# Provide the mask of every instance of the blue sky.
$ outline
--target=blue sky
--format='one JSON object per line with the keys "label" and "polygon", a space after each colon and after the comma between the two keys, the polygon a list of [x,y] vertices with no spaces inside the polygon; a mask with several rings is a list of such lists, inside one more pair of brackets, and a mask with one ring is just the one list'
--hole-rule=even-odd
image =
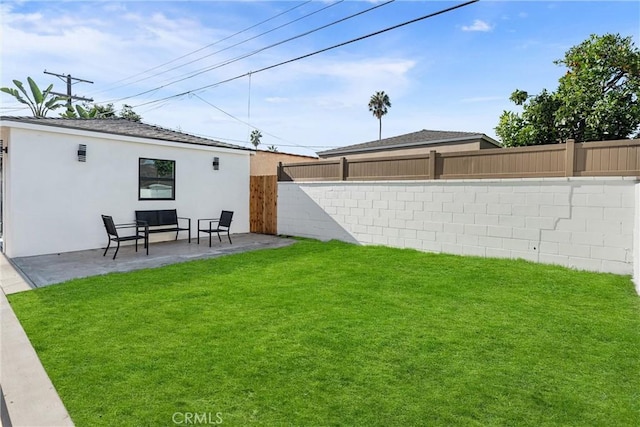
{"label": "blue sky", "polygon": [[[378,138],[378,122],[366,108],[371,94],[384,89],[393,104],[383,121],[383,138],[425,129],[480,132],[493,137],[502,110],[518,110],[508,99],[515,88],[537,93],[544,88],[555,90],[564,69],[552,62],[563,57],[565,51],[594,34],[619,33],[640,45],[640,1],[482,1],[375,36],[262,72],[246,74],[462,3],[445,1],[397,1],[383,5],[383,1],[233,1],[1,1],[0,6],[1,28],[1,86],[12,86],[11,80],[33,77],[42,88],[53,82],[55,91],[65,92],[65,84],[58,78],[43,74],[44,69],[93,81],[74,85],[74,93],[102,103],[130,104],[148,123],[246,146],[251,129],[258,128],[263,135],[261,149],[274,144],[280,151],[311,155],[320,150],[374,140]],[[28,115],[10,96],[1,94],[1,115]],[[378,8],[346,21],[270,48],[268,47],[374,6]]]}

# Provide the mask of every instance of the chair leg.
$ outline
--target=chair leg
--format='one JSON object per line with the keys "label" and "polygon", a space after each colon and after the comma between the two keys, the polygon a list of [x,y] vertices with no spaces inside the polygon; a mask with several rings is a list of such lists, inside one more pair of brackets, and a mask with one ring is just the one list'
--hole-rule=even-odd
{"label": "chair leg", "polygon": [[140,239],[136,238],[135,241],[135,251],[138,252],[138,240]]}
{"label": "chair leg", "polygon": [[117,246],[116,250],[112,259],[115,260],[116,257],[119,249],[120,243],[119,239],[117,242]]}
{"label": "chair leg", "polygon": [[221,232],[217,231],[218,239],[219,237],[219,241],[221,244],[221,238],[220,233]]}
{"label": "chair leg", "polygon": [[212,233],[210,230],[209,235],[209,247],[213,246],[212,245]]}
{"label": "chair leg", "polygon": [[231,237],[230,239],[230,234],[229,230],[227,230],[228,236],[228,237],[230,244],[232,244]]}
{"label": "chair leg", "polygon": [[111,240],[110,238],[108,241],[108,244],[103,254],[103,256],[106,256],[106,254],[110,246]]}

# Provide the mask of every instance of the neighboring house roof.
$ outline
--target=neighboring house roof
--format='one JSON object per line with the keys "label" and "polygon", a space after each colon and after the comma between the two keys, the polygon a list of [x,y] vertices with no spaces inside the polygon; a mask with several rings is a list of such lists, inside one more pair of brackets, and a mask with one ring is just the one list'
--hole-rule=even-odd
{"label": "neighboring house roof", "polygon": [[0,119],[3,122],[14,122],[48,126],[126,136],[192,144],[240,150],[255,151],[251,149],[206,138],[196,136],[152,125],[120,118],[71,119],[67,118],[32,117],[2,116]]}
{"label": "neighboring house roof", "polygon": [[467,142],[481,139],[500,148],[499,142],[482,133],[450,131],[422,130],[415,132],[378,140],[317,152],[319,156],[332,156],[346,154],[352,154],[371,151],[378,151],[391,149],[409,148],[419,146],[452,143]]}

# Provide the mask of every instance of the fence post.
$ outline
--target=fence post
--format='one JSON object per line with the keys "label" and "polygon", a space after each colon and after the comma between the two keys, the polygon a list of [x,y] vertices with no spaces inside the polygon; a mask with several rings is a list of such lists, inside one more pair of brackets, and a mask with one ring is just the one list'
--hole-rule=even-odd
{"label": "fence post", "polygon": [[436,152],[435,150],[431,150],[429,154],[429,179],[434,180],[436,179]]}
{"label": "fence post", "polygon": [[575,139],[567,139],[565,148],[566,152],[565,163],[565,176],[570,177],[574,176],[575,162]]}
{"label": "fence post", "polygon": [[277,174],[277,181],[281,181],[282,171],[283,167],[283,163],[280,161],[279,163],[278,161]]}
{"label": "fence post", "polygon": [[347,164],[347,160],[345,157],[341,157],[340,162],[339,170],[340,176],[340,180],[344,181],[346,180],[348,175]]}

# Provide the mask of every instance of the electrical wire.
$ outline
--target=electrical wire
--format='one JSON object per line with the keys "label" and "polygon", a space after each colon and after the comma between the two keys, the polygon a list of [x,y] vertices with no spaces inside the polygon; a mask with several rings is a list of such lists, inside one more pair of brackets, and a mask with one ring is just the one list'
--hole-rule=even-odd
{"label": "electrical wire", "polygon": [[116,102],[144,95],[150,92],[165,88],[172,85],[192,78],[205,73],[255,55],[259,53],[319,31],[361,15],[395,2],[395,0],[389,0],[364,10],[345,17],[297,35],[261,48],[249,53],[241,55],[206,68],[202,68],[183,77],[152,89],[147,90],[127,97],[106,101],[104,102]]}
{"label": "electrical wire", "polygon": [[[307,4],[312,2],[312,0],[308,0],[260,22],[214,42],[171,60],[141,72],[135,74],[112,83],[112,85],[116,85],[127,80],[143,75],[178,61],[227,40],[273,20]],[[176,69],[172,68],[173,69],[166,70],[161,73],[155,74],[146,78],[118,86],[110,86],[93,94],[100,93],[110,90],[113,90],[128,86],[132,84],[158,75]],[[251,40],[250,38],[245,41]],[[192,62],[182,65],[186,65]]]}
{"label": "electrical wire", "polygon": [[175,98],[180,97],[207,89],[245,77],[251,74],[255,74],[269,70],[310,57],[372,37],[430,18],[461,8],[477,2],[480,0],[469,0],[469,1],[453,6],[389,27],[340,43],[291,59],[284,61],[230,78],[211,84],[177,94],[165,97],[160,99],[139,104],[133,107],[138,107]]}
{"label": "electrical wire", "polygon": [[239,122],[248,126],[249,127],[260,131],[266,135],[270,136],[280,141],[286,142],[291,145],[287,145],[279,144],[283,146],[302,148],[312,152],[315,154],[315,152],[308,147],[291,142],[284,139],[278,136],[268,132],[263,129],[257,127],[227,112],[215,105],[196,94],[190,94],[193,96],[222,113]]}
{"label": "electrical wire", "polygon": [[[185,63],[168,69],[166,70],[121,86],[122,87],[143,81],[186,66],[238,46],[292,24],[320,12],[344,2],[346,0],[341,0],[310,13],[301,17],[269,30],[216,51]],[[195,71],[182,74],[178,77],[190,76],[186,78],[194,77],[205,72],[206,72],[219,67],[216,65],[224,66],[244,58],[258,53],[263,50],[258,50],[247,56],[243,56],[228,60],[211,67],[205,67]],[[183,80],[176,80],[175,82],[176,83]],[[172,80],[170,79],[166,79],[165,82]],[[269,46],[266,48],[270,48],[274,46]]]}

